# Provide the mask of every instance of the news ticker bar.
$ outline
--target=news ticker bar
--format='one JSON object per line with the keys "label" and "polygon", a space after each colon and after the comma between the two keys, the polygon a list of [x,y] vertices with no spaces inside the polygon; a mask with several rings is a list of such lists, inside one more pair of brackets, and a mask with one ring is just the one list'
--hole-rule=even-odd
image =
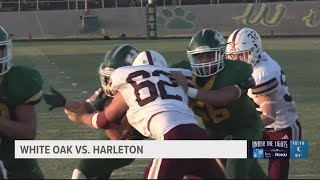
{"label": "news ticker bar", "polygon": [[257,141],[235,140],[170,140],[166,141],[148,140],[136,140],[132,141],[128,140],[119,140],[115,141],[105,140],[15,140],[15,158],[19,159],[24,158],[110,158],[229,158],[237,158],[241,159],[252,158],[308,158],[308,141],[291,141],[287,140],[283,141]]}

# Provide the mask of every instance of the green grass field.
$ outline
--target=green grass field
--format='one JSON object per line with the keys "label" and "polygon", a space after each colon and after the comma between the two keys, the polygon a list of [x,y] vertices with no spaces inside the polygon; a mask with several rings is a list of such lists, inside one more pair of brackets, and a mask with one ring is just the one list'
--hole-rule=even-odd
{"label": "green grass field", "polygon": [[[186,59],[186,48],[189,40],[158,40],[154,41],[138,40],[136,41],[86,41],[64,42],[18,42],[14,43],[14,64],[27,65],[35,68],[39,70],[43,76],[45,83],[44,91],[48,91],[48,87],[52,86],[59,90],[69,98],[80,99],[84,99],[90,95],[99,86],[99,81],[97,73],[97,69],[104,56],[105,52],[114,46],[123,43],[129,43],[134,45],[141,50],[150,49],[154,49],[164,54],[169,62],[177,62]],[[287,82],[292,95],[297,104],[299,118],[304,131],[304,138],[309,140],[309,158],[306,160],[295,160],[289,177],[297,179],[314,178],[320,179],[320,131],[319,133],[320,125],[320,85],[319,80],[320,64],[320,53],[319,49],[320,45],[320,38],[309,38],[307,39],[265,39],[263,43],[265,50],[280,63],[287,76]],[[46,140],[69,140],[73,139],[82,140],[95,140],[98,132],[77,124],[70,122],[65,116],[62,109],[57,109],[53,111],[47,111],[48,107],[42,102],[38,107],[38,132],[37,139]],[[59,179],[70,178],[73,170],[76,166],[79,159],[38,159],[46,178],[55,179]],[[136,161],[129,166],[115,171],[111,178],[115,179],[120,178],[124,179],[133,178],[140,178],[148,161],[142,159]],[[266,170],[266,160],[261,161]]]}

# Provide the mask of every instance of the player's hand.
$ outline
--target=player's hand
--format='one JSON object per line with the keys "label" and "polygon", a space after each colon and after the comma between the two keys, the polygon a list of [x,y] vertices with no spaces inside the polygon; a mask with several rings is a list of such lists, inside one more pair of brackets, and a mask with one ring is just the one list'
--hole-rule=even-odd
{"label": "player's hand", "polygon": [[71,121],[78,122],[79,122],[83,114],[87,112],[86,107],[86,103],[82,101],[68,101],[65,105],[64,111],[65,113]]}
{"label": "player's hand", "polygon": [[44,101],[45,99],[46,104],[50,105],[49,111],[53,110],[54,108],[63,107],[64,107],[66,103],[66,99],[60,92],[56,90],[52,87],[51,86],[51,90],[52,94],[45,94],[44,92],[43,97]]}
{"label": "player's hand", "polygon": [[171,82],[179,85],[183,88],[186,93],[188,89],[188,84],[187,79],[181,72],[177,71],[172,71],[170,76]]}
{"label": "player's hand", "polygon": [[88,109],[87,105],[88,106],[86,102],[85,101],[75,100],[68,100],[65,105],[64,107],[69,111],[79,113],[87,113],[87,107]]}
{"label": "player's hand", "polygon": [[249,89],[255,86],[255,81],[252,75],[250,75],[246,80],[238,84],[237,84],[243,92],[242,94],[246,94],[248,89]]}
{"label": "player's hand", "polygon": [[70,111],[66,109],[64,109],[65,114],[67,115],[70,120],[75,122],[79,122],[83,114]]}
{"label": "player's hand", "polygon": [[94,92],[95,93],[91,95],[86,101],[92,104],[96,99],[97,101],[97,97],[98,99],[101,98],[104,93],[102,89],[103,88],[99,88]]}
{"label": "player's hand", "polygon": [[108,98],[110,98],[109,95],[108,97],[100,87],[91,97],[86,100],[86,102],[90,103],[91,106],[94,111],[103,111],[105,104]]}

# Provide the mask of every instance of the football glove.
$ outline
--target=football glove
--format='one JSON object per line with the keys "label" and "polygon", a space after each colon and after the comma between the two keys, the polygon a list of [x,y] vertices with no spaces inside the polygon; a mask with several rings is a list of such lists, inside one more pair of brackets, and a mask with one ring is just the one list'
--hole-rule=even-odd
{"label": "football glove", "polygon": [[248,90],[249,89],[255,86],[255,81],[252,75],[250,75],[246,80],[238,84],[237,84],[242,91],[242,94],[246,94]]}
{"label": "football glove", "polygon": [[49,111],[53,110],[54,108],[63,107],[65,106],[66,102],[66,98],[59,92],[52,87],[51,86],[51,90],[52,94],[45,94],[44,92],[43,97],[44,101],[45,99],[46,104],[51,105],[51,108],[50,106]]}
{"label": "football glove", "polygon": [[104,109],[104,108],[106,101],[111,97],[107,96],[103,91],[99,93],[96,98],[91,104],[92,107],[94,111],[103,111]]}

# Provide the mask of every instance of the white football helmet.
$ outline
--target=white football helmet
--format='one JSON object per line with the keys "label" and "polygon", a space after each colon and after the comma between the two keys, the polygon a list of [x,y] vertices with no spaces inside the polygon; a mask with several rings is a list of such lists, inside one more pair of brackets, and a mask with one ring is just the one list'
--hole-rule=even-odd
{"label": "white football helmet", "polygon": [[[260,58],[262,51],[261,39],[259,34],[254,30],[250,28],[244,28],[240,29],[236,29],[229,37],[227,42],[226,51],[227,58],[234,60],[238,59],[246,62],[254,66]],[[241,57],[240,59],[238,58]]]}
{"label": "white football helmet", "polygon": [[12,66],[12,41],[6,31],[1,25],[0,27],[0,75],[2,75],[8,72]]}
{"label": "white football helmet", "polygon": [[156,51],[152,50],[146,50],[148,51],[144,51],[139,54],[138,55],[135,59],[132,64],[132,66],[143,65],[153,65],[161,67],[168,67],[168,65],[165,59],[161,54]]}

